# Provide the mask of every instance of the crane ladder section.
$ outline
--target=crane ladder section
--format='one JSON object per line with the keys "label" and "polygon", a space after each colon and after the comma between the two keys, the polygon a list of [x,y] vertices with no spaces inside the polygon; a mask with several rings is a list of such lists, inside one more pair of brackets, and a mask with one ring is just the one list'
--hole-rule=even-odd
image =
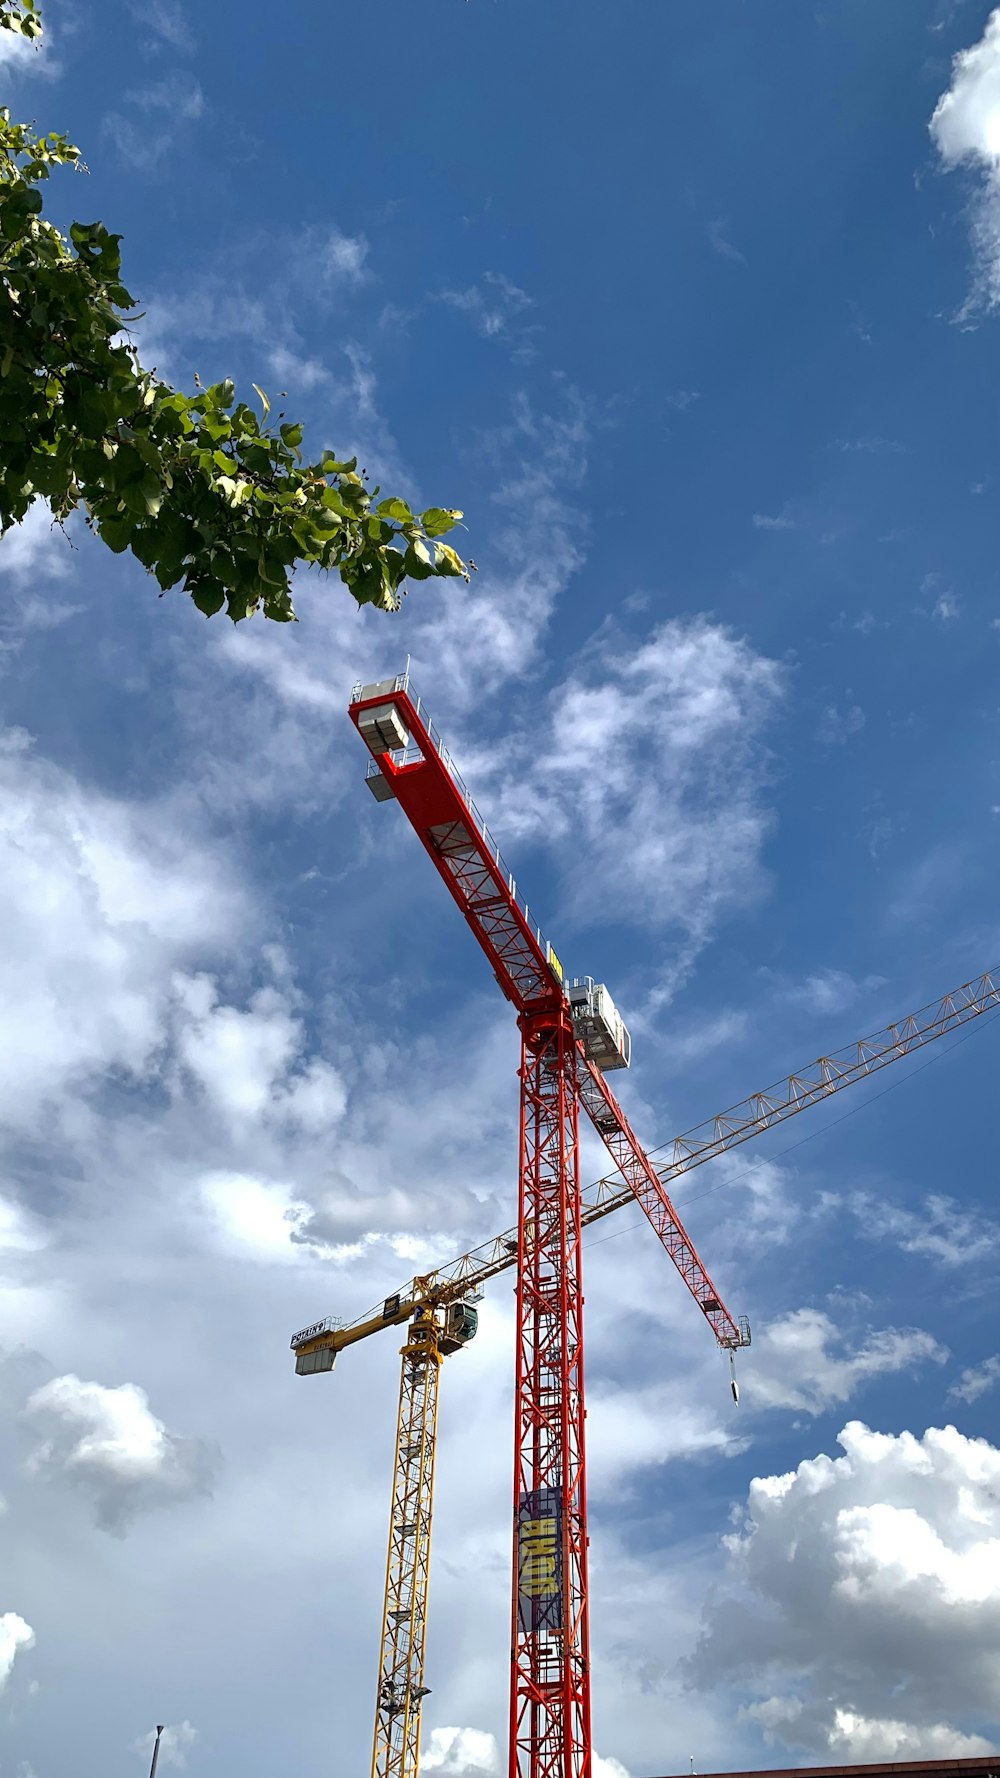
{"label": "crane ladder section", "polygon": [[410,737],[407,748],[376,754],[378,769],[406,814],[452,896],[489,959],[504,994],[520,1012],[562,1002],[561,965],[532,919],[513,877],[433,725],[404,676],[391,683],[393,689],[353,701],[349,712],[359,731],[366,712],[391,706]]}
{"label": "crane ladder section", "polygon": [[[664,1186],[733,1148],[1000,1007],[1000,971],[986,972],[924,1007],[876,1033],[819,1059],[664,1145],[670,1159],[655,1166],[657,1176]],[[517,1230],[511,1228],[431,1273],[411,1281],[398,1295],[400,1321],[420,1302],[451,1300],[517,1264]],[[581,1213],[584,1228],[635,1201],[634,1189],[617,1175],[607,1175],[583,1188]],[[331,1316],[293,1337],[293,1351],[316,1349],[342,1340],[347,1331]],[[381,1306],[351,1325],[383,1324]]]}

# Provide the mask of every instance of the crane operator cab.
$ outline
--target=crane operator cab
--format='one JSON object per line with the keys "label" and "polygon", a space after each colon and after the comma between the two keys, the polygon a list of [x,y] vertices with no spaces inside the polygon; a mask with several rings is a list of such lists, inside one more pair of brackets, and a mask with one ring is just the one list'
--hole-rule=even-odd
{"label": "crane operator cab", "polygon": [[583,1043],[586,1055],[603,1072],[629,1067],[631,1048],[630,1035],[606,987],[588,976],[570,981],[567,990],[574,1026]]}
{"label": "crane operator cab", "polygon": [[461,1301],[448,1304],[445,1315],[444,1326],[439,1338],[439,1349],[443,1355],[449,1355],[467,1344],[476,1335],[478,1324],[478,1312],[471,1302]]}

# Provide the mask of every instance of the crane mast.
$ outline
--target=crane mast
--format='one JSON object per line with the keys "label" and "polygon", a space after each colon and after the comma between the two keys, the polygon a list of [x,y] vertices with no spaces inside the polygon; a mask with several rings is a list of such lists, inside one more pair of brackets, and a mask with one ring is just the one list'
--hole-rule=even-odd
{"label": "crane mast", "polygon": [[381,1642],[381,1654],[371,1772],[373,1778],[414,1778],[418,1771],[421,1705],[427,1690],[423,1682],[440,1368],[443,1358],[467,1343],[476,1332],[476,1310],[467,1301],[440,1308],[430,1302],[416,1307],[403,1348]]}
{"label": "crane mast", "polygon": [[369,784],[378,802],[397,800],[493,968],[502,991],[515,1008],[521,1033],[518,1253],[509,1778],[590,1778],[591,1752],[579,1111],[582,1105],[676,1264],[720,1342],[734,1349],[744,1342],[743,1330],[726,1309],[603,1074],[608,1067],[628,1065],[628,1034],[591,982],[565,984],[561,962],[539,929],[433,723],[404,676],[355,687],[349,714],[370,751]]}
{"label": "crane mast", "polygon": [[568,1009],[558,1005],[547,1013],[521,1014],[522,1035],[515,1400],[514,1581],[509,1741],[511,1774],[535,1778],[588,1778],[590,1767],[589,1627],[578,1107],[578,1053]]}
{"label": "crane mast", "polygon": [[417,1770],[419,1755],[420,1709],[423,1695],[424,1652],[436,1442],[439,1369],[442,1360],[433,1311],[418,1312],[402,1352],[392,1502],[381,1639],[381,1658],[372,1762],[372,1778],[406,1778]]}

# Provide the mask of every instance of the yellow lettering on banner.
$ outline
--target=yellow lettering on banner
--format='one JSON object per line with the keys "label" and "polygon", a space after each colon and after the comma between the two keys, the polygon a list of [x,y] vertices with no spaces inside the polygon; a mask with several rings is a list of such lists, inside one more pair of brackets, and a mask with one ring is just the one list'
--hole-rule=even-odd
{"label": "yellow lettering on banner", "polygon": [[557,1542],[557,1520],[550,1517],[542,1519],[520,1521],[519,1588],[529,1598],[551,1597],[558,1594],[556,1546]]}
{"label": "yellow lettering on banner", "polygon": [[547,948],[548,953],[547,960],[558,980],[562,982],[564,978],[564,972],[560,960],[550,943]]}
{"label": "yellow lettering on banner", "polygon": [[550,1597],[558,1592],[556,1581],[556,1563],[554,1557],[537,1557],[526,1562],[522,1568],[520,1581],[521,1589],[529,1598]]}

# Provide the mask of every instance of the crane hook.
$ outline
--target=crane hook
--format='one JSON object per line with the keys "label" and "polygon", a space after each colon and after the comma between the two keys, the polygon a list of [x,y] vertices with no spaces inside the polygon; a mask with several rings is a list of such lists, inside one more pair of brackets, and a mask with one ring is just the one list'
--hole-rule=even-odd
{"label": "crane hook", "polygon": [[733,1351],[730,1351],[730,1365],[731,1373],[730,1382],[734,1403],[739,1405],[739,1386],[736,1378],[735,1369],[735,1355]]}

